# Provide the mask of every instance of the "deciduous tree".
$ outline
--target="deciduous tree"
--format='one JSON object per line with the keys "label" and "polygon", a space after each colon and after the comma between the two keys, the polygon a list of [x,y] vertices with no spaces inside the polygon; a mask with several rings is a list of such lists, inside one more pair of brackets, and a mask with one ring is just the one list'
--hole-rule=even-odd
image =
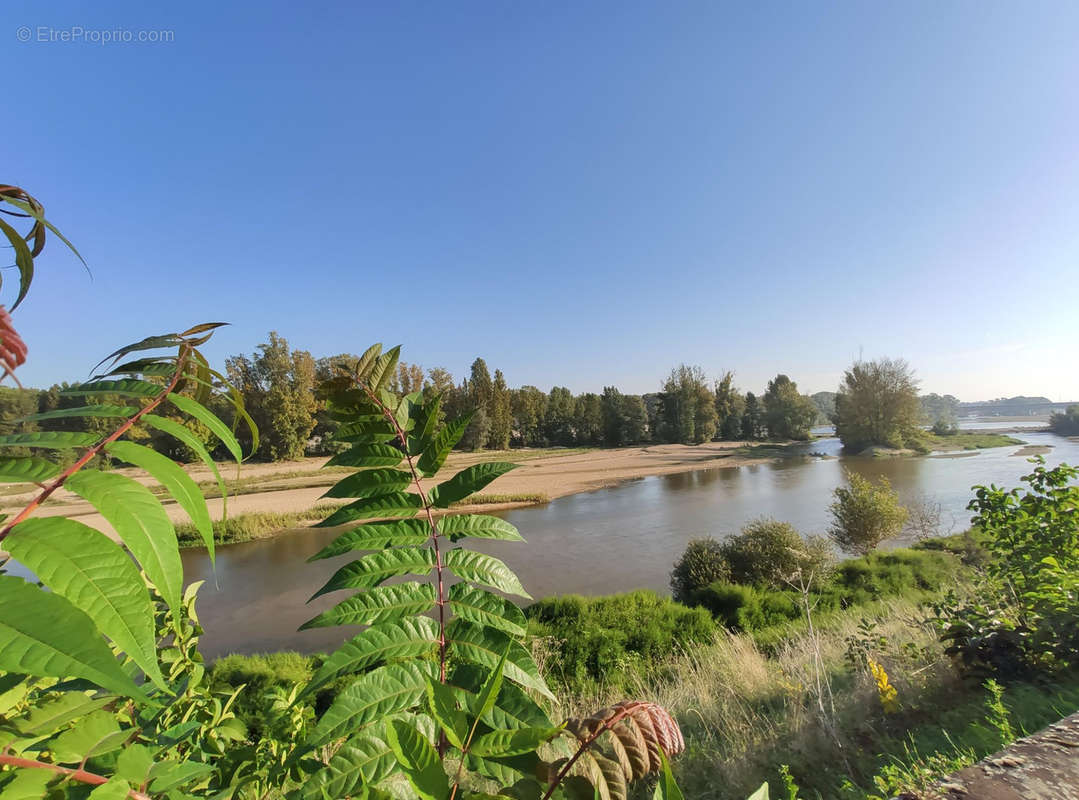
{"label": "deciduous tree", "polygon": [[874,361],[857,361],[847,370],[836,398],[836,432],[846,449],[856,452],[873,445],[901,448],[919,439],[922,419],[921,405],[918,396],[918,383],[910,366],[905,360],[884,358]]}
{"label": "deciduous tree", "polygon": [[315,397],[315,361],[307,351],[290,350],[287,340],[271,331],[268,342],[259,346],[258,352],[249,356],[241,354],[226,360],[228,379],[242,394],[246,408],[261,432],[258,450],[259,457],[273,461],[299,458],[303,456],[308,439],[314,427],[317,404]]}
{"label": "deciduous tree", "polygon": [[777,439],[787,439],[804,440],[809,438],[809,432],[817,417],[817,407],[810,398],[798,392],[796,383],[784,374],[779,374],[769,384],[763,399],[764,403],[764,422],[770,438]]}

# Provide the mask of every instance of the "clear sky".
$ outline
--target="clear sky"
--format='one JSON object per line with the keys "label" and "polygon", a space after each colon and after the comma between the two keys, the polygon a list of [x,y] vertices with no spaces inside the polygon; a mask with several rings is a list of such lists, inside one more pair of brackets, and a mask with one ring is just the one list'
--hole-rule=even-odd
{"label": "clear sky", "polygon": [[[373,340],[404,344],[404,358],[462,374],[478,354],[512,384],[651,392],[678,361],[699,364],[712,374],[732,368],[742,389],[758,390],[777,372],[787,372],[805,392],[834,388],[852,357],[906,357],[929,390],[973,400],[1020,393],[1079,400],[1079,4],[1072,2],[723,3],[541,2],[82,2],[5,0],[0,14],[8,119],[2,180],[28,188],[87,257],[94,280],[53,241],[41,260],[32,294],[15,319],[32,352],[20,375],[30,386],[83,377],[100,356],[128,341],[210,320],[232,321],[210,349],[212,357],[253,350],[272,328],[316,356],[361,350]],[[168,31],[171,41],[100,43],[118,31]]]}

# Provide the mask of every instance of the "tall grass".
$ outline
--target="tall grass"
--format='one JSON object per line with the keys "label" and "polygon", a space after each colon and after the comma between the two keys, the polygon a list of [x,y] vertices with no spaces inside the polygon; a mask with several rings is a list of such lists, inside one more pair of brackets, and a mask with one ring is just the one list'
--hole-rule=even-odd
{"label": "tall grass", "polygon": [[[678,779],[687,797],[742,800],[765,779],[776,778],[778,765],[786,762],[804,787],[819,790],[826,798],[847,777],[844,760],[867,782],[877,768],[876,760],[863,744],[866,732],[884,723],[875,685],[865,670],[852,671],[847,663],[847,638],[858,635],[860,616],[850,614],[838,618],[813,640],[805,631],[788,637],[769,657],[750,635],[720,632],[710,644],[683,650],[650,677],[631,675],[617,693],[602,690],[567,697],[562,712],[578,714],[626,697],[648,697],[674,712],[687,738],[687,751],[677,762]],[[928,694],[951,682],[950,673],[932,629],[919,621],[916,605],[898,599],[877,604],[878,633],[888,639],[887,654],[877,656],[886,664],[902,702],[917,705]],[[835,720],[821,719],[815,694],[817,647],[835,693]],[[839,746],[826,732],[828,724],[840,732]]]}
{"label": "tall grass", "polygon": [[[340,503],[321,503],[309,508],[294,512],[256,512],[231,516],[226,521],[214,521],[215,542],[221,544],[239,543],[269,537],[284,530],[297,527],[322,519],[340,507]],[[191,522],[180,522],[175,525],[178,540],[181,548],[194,548],[203,546],[202,537]]]}

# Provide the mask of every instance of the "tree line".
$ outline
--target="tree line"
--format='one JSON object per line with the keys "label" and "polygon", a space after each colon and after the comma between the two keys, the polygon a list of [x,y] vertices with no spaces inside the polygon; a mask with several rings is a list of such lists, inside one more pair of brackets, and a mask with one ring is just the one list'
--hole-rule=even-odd
{"label": "tree line", "polygon": [[[443,366],[425,369],[416,364],[400,362],[390,384],[393,391],[404,394],[421,390],[442,396],[442,413],[451,418],[474,412],[459,447],[470,450],[533,447],[619,446],[660,443],[698,444],[718,440],[808,440],[812,426],[832,422],[844,444],[853,451],[872,445],[900,447],[917,437],[926,421],[954,420],[959,401],[949,395],[918,395],[912,369],[903,361],[885,360],[854,363],[837,391],[804,395],[790,376],[778,374],[760,395],[737,388],[732,371],[712,379],[698,366],[681,364],[671,370],[656,393],[628,394],[613,386],[578,394],[561,385],[546,391],[532,385],[510,388],[502,371],[476,358],[467,376],[458,381]],[[344,354],[317,359],[305,350],[291,348],[286,338],[273,331],[254,353],[234,355],[226,360],[226,373],[261,432],[256,456],[274,462],[334,451],[333,434],[337,425],[318,395],[319,386],[334,374],[336,366],[355,361],[356,355]],[[17,422],[21,418],[78,404],[78,398],[64,395],[65,383],[44,390],[0,388],[0,428],[5,432],[75,429],[80,420],[70,418]],[[195,457],[187,446],[152,429],[135,427],[130,435],[179,462]],[[200,424],[176,415],[209,450],[219,445],[211,432]],[[214,409],[227,422],[235,412],[227,402]],[[103,397],[100,402],[122,404],[122,399]],[[242,441],[247,426],[236,427]]]}

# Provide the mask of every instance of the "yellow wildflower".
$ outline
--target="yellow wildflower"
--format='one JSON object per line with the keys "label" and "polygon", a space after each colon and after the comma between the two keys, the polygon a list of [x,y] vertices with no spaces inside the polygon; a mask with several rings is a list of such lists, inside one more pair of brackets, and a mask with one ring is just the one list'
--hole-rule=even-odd
{"label": "yellow wildflower", "polygon": [[900,707],[897,690],[890,682],[888,674],[883,666],[870,657],[866,660],[877,685],[880,702],[885,713],[896,713]]}

